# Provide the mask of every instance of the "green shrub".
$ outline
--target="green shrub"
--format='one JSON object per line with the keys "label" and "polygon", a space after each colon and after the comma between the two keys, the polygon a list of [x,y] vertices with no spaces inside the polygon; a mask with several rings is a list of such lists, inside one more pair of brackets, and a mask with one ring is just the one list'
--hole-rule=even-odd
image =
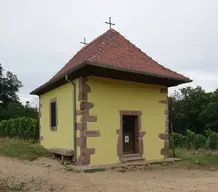
{"label": "green shrub", "polygon": [[187,149],[191,149],[195,147],[194,146],[196,138],[196,134],[193,132],[189,130],[187,130],[187,132],[185,146]]}
{"label": "green shrub", "polygon": [[208,138],[211,134],[216,133],[210,129],[208,129],[204,131],[207,137]]}
{"label": "green shrub", "polygon": [[174,147],[177,148],[197,149],[201,148],[205,148],[206,143],[207,139],[204,135],[196,134],[193,132],[189,130],[187,130],[187,134],[185,135],[184,135],[177,133],[170,134],[169,139],[169,144],[170,148],[172,148],[173,140],[171,139],[174,139]]}
{"label": "green shrub", "polygon": [[207,139],[206,137],[200,134],[196,134],[196,138],[194,148],[197,149],[201,148],[205,148],[206,143]]}
{"label": "green shrub", "polygon": [[181,134],[177,133],[172,133],[174,134],[170,134],[169,137],[169,147],[172,148],[173,146],[173,140],[174,142],[174,147],[177,148],[183,148],[185,144],[186,137]]}
{"label": "green shrub", "polygon": [[212,135],[211,133],[207,140],[206,144],[206,148],[211,149],[213,150],[218,149],[218,133],[213,132]]}
{"label": "green shrub", "polygon": [[16,137],[20,139],[29,140],[38,140],[39,138],[39,123],[37,119],[28,118],[26,117],[21,117],[23,118],[18,118],[14,119],[4,120],[0,122],[0,137],[7,137],[11,138]]}
{"label": "green shrub", "polygon": [[178,133],[174,133],[169,135],[169,147],[172,148],[173,141],[174,139],[174,147],[177,148],[195,149],[204,148],[215,150],[218,149],[218,133],[216,133],[210,130],[210,129],[205,131],[206,137],[205,136],[200,134],[196,134],[193,132],[189,130],[187,130],[187,134],[185,135],[180,134]]}
{"label": "green shrub", "polygon": [[185,145],[187,149],[193,149],[204,148],[207,140],[205,136],[199,134],[195,134],[195,133],[189,130],[187,130],[186,140]]}

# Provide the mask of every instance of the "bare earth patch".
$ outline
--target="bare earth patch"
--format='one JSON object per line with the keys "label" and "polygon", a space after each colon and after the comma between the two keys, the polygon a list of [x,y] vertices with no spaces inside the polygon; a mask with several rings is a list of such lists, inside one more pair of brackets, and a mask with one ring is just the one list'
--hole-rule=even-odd
{"label": "bare earth patch", "polygon": [[126,192],[130,191],[141,192],[147,191],[160,192],[176,191],[181,192],[191,191],[196,192],[218,192],[218,173],[215,169],[214,171],[185,168],[170,166],[162,166],[158,165],[153,168],[149,167],[140,167],[128,169],[117,169],[94,173],[76,173],[63,166],[55,160],[47,158],[40,158],[39,160],[31,161],[22,161],[4,157],[0,157],[0,191],[26,191],[30,192],[34,191],[48,192],[46,191],[81,192],[99,192],[97,191],[110,192],[124,191]]}

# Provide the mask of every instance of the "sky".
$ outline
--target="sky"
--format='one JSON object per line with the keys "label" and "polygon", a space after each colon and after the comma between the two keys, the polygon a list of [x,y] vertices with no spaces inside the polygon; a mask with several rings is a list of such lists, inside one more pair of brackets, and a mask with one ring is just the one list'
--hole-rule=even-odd
{"label": "sky", "polygon": [[[112,0],[41,0],[0,0],[0,62],[5,70],[11,71],[17,75],[23,86],[19,93],[20,101],[36,99],[28,93],[43,84],[53,76],[58,70],[64,66],[83,45],[79,43],[86,37],[88,43],[109,29],[105,23],[110,15],[115,24],[114,28],[134,44],[159,63],[192,79],[193,83],[184,85],[196,86],[200,85],[207,91],[212,91],[218,87],[218,10],[218,0]],[[169,89],[172,91],[181,87],[181,86]]]}

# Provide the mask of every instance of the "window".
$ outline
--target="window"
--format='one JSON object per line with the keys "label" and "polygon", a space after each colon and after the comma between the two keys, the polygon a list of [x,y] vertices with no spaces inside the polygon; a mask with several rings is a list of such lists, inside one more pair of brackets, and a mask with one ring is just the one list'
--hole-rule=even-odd
{"label": "window", "polygon": [[57,128],[57,103],[56,99],[54,99],[50,101],[50,126],[52,131],[55,131]]}

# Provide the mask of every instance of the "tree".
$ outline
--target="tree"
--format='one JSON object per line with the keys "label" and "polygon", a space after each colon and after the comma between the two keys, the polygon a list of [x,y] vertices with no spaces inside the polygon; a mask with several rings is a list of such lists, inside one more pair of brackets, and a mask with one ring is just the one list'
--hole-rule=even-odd
{"label": "tree", "polygon": [[213,131],[218,132],[218,89],[215,90],[215,91],[211,93],[211,97],[210,101],[207,106],[206,106],[202,112],[199,117],[200,122],[201,121],[205,128],[205,130],[209,130],[209,129]]}
{"label": "tree", "polygon": [[200,120],[199,121],[199,116],[201,112],[205,109],[210,101],[211,97],[211,95],[210,93],[206,93],[204,89],[201,88],[203,87],[198,86],[195,88],[193,88],[189,86],[180,90],[184,98],[183,107],[185,115],[189,118],[186,119],[186,129],[189,129],[197,133],[204,133],[204,126]]}
{"label": "tree", "polygon": [[[182,96],[181,92],[177,91],[175,91],[173,95],[169,97],[168,101],[169,103],[169,119],[170,125],[173,124],[174,131],[177,132],[181,133],[185,131],[186,124],[185,124],[187,117],[184,111],[183,102],[184,102]],[[172,130],[170,129],[169,129],[170,131]]]}
{"label": "tree", "polygon": [[188,87],[180,89],[180,91],[179,92],[175,92],[170,98],[169,96],[169,119],[170,123],[172,123],[175,131],[180,133],[184,133],[188,129],[194,132],[204,134],[205,124],[200,116],[201,113],[207,108],[213,97],[218,99],[218,95],[216,95],[213,93],[206,93],[204,89],[201,88],[203,87],[198,86],[195,88],[188,86]]}
{"label": "tree", "polygon": [[38,119],[38,110],[36,107],[32,107],[28,101],[25,105],[21,105],[23,104],[19,102],[19,99],[17,94],[20,88],[22,87],[22,83],[18,80],[17,76],[12,73],[13,72],[7,71],[4,75],[3,71],[5,71],[0,63],[0,120],[5,120],[13,118],[24,117],[22,116]]}
{"label": "tree", "polygon": [[13,72],[7,71],[5,75],[4,74],[3,72],[4,70],[1,64],[0,65],[0,109],[3,108],[4,108],[10,103],[18,102],[19,100],[18,96],[17,94],[19,90],[22,86],[22,83],[18,80],[17,76],[12,73]]}
{"label": "tree", "polygon": [[202,123],[204,125],[204,129],[206,130],[210,130],[209,129],[213,131],[218,132],[218,102],[210,102],[200,115],[199,118],[199,119]]}

